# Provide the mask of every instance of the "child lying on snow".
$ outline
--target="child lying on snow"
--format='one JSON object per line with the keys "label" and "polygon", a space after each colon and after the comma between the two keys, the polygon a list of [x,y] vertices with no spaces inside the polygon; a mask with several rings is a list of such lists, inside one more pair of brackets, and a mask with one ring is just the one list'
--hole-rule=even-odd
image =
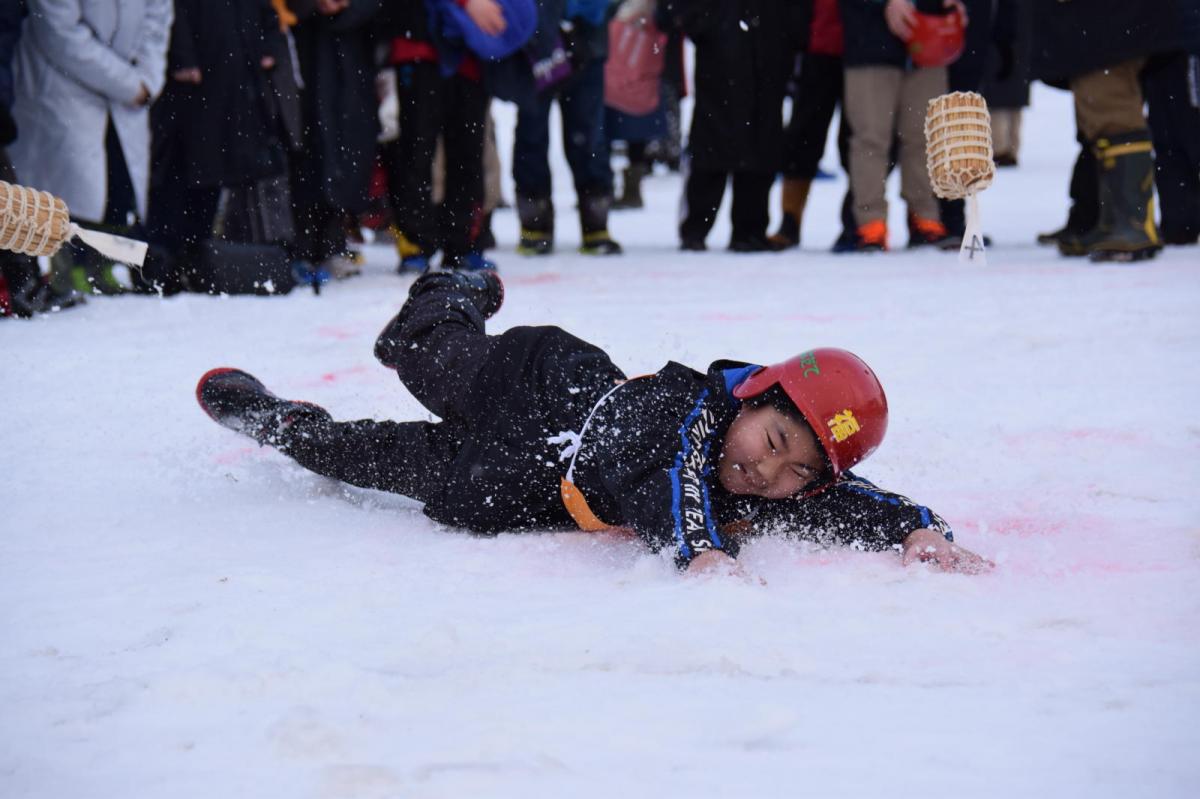
{"label": "child lying on snow", "polygon": [[470,273],[439,272],[423,275],[412,285],[407,302],[378,338],[374,353],[441,422],[337,421],[315,404],[280,400],[251,375],[235,369],[213,369],[199,380],[196,398],[216,422],[276,448],[310,470],[361,487],[399,493],[425,503],[424,513],[436,521],[482,533],[517,530],[630,528],[653,549],[673,547],[680,568],[698,572],[729,564],[746,535],[776,531],[875,550],[900,549],[905,563],[930,559],[947,571],[978,572],[991,563],[954,543],[948,525],[932,511],[855,476],[848,470],[878,447],[887,427],[886,397],[874,373],[856,356],[838,349],[818,349],[766,368],[733,361],[715,361],[704,375],[672,361],[655,374],[629,380],[603,351],[556,327],[517,327],[495,336],[484,333],[484,324],[501,306],[504,287],[493,271]]}

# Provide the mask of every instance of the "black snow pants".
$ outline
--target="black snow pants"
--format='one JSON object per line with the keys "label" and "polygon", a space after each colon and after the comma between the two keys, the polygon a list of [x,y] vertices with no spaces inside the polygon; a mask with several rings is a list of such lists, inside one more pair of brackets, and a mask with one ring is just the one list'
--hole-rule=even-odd
{"label": "black snow pants", "polygon": [[379,336],[375,354],[384,364],[396,369],[402,383],[428,410],[442,418],[443,422],[403,422],[364,420],[333,423],[326,414],[301,415],[283,434],[278,448],[308,470],[360,487],[401,494],[422,502],[429,502],[442,486],[449,466],[465,440],[466,396],[492,348],[492,339],[484,333],[484,317],[463,295],[451,290],[431,290],[410,299]]}

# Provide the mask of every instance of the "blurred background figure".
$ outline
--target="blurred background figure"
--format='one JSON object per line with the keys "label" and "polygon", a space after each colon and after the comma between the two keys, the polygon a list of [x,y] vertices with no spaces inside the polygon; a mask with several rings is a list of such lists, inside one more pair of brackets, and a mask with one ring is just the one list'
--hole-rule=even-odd
{"label": "blurred background figure", "polygon": [[[39,312],[56,311],[83,302],[83,297],[73,290],[57,291],[42,274],[35,258],[6,251],[0,251],[0,316],[29,317]],[[4,0],[0,5],[0,179],[13,184],[20,183],[6,151],[20,134],[10,113],[13,100],[13,82],[12,61],[20,34],[22,17],[21,4],[15,0]]]}
{"label": "blurred background figure", "polygon": [[[1152,258],[1162,246],[1154,215],[1154,143],[1144,109],[1143,72],[1157,58],[1192,53],[1200,49],[1200,5],[1191,0],[1154,0],[1133,4],[1107,0],[1088,3],[1036,0],[1034,7],[1034,75],[1053,85],[1068,86],[1073,94],[1079,136],[1094,158],[1094,167],[1079,163],[1076,168],[1095,172],[1096,210],[1094,226],[1084,232],[1068,231],[1056,236],[1058,247],[1065,256],[1088,256],[1095,261],[1134,261]],[[1187,149],[1167,146],[1172,152],[1172,162],[1182,172],[1165,178],[1195,188],[1196,162],[1188,163]],[[1186,112],[1181,119],[1169,114],[1157,115],[1165,141],[1177,140],[1187,126]],[[1167,89],[1167,102],[1178,102],[1185,98],[1172,98]],[[1181,74],[1181,89],[1187,79]]]}
{"label": "blurred background figure", "polygon": [[608,0],[539,0],[537,28],[524,51],[507,60],[504,85],[496,95],[515,102],[518,108],[512,166],[521,231],[517,252],[523,255],[548,255],[555,250],[555,215],[549,159],[551,107],[557,100],[563,128],[563,146],[575,186],[582,239],[580,252],[591,255],[616,255],[623,251],[607,230],[613,183],[609,149],[604,130],[604,70],[608,49]]}
{"label": "blurred background figure", "polygon": [[[780,228],[770,237],[773,247],[783,249],[799,246],[803,214],[813,182],[817,175],[833,114],[843,101],[843,31],[837,0],[815,0],[800,6],[809,13],[803,24],[802,52],[798,57],[792,81],[792,106],[784,137],[782,203]],[[839,149],[845,167],[848,136],[839,136]]]}
{"label": "blurred background figure", "polygon": [[297,19],[280,2],[274,8],[268,0],[175,0],[175,20],[170,39],[168,84],[151,111],[153,138],[150,205],[146,233],[156,252],[142,276],[166,292],[183,288],[186,275],[199,269],[201,246],[213,237],[223,191],[225,198],[219,233],[225,240],[263,245],[289,246],[295,234],[289,190],[289,162],[302,145],[299,115],[299,91],[287,35]]}
{"label": "blurred background figure", "polygon": [[961,7],[951,0],[911,3],[906,0],[890,0],[883,6],[870,0],[840,0],[845,39],[845,91],[844,108],[850,127],[850,179],[856,228],[856,251],[879,251],[888,249],[886,180],[893,141],[897,140],[902,196],[906,204],[910,247],[937,244],[947,236],[927,174],[924,138],[925,109],[929,100],[947,91],[947,57],[932,60],[933,66],[919,66],[910,55],[911,42],[920,28],[932,22],[925,18],[961,13]]}
{"label": "blurred background figure", "polygon": [[302,144],[291,164],[291,197],[296,226],[293,254],[300,272],[308,269],[312,280],[319,282],[326,274],[342,279],[360,271],[350,254],[346,235],[347,219],[368,210],[370,180],[375,158],[378,123],[374,83],[373,22],[384,0],[287,0],[286,5],[299,21],[293,29],[302,93]]}
{"label": "blurred background figure", "polygon": [[[76,222],[126,233],[146,217],[150,170],[149,104],[164,88],[168,39],[173,15],[172,0],[27,0],[28,13],[16,53],[13,116],[21,134],[9,150],[14,167],[25,183],[64,198]],[[120,291],[105,262],[91,250],[68,244],[54,257],[53,269],[61,284],[94,291]]]}
{"label": "blurred background figure", "polygon": [[1192,44],[1190,50],[1162,53],[1151,56],[1141,74],[1155,156],[1155,181],[1160,203],[1160,232],[1163,243],[1170,245],[1195,245],[1200,237],[1200,46]]}
{"label": "blurred background figure", "polygon": [[[496,267],[482,252],[484,184],[483,159],[489,98],[484,86],[481,61],[460,41],[445,36],[445,4],[455,0],[438,0],[434,3],[414,2],[392,6],[388,25],[391,33],[388,58],[393,70],[399,117],[399,136],[384,150],[397,244],[401,259],[397,271],[420,273],[430,268],[432,258],[441,250],[443,269],[480,269]],[[495,0],[473,0],[465,5],[465,11],[481,31],[501,35],[508,26],[501,7]]]}
{"label": "blurred background figure", "polygon": [[648,147],[667,133],[666,96],[662,90],[662,76],[666,63],[668,36],[659,30],[654,18],[657,3],[653,0],[623,0],[609,26],[609,54],[605,67],[605,132],[609,143],[624,142],[628,164],[623,172],[621,194],[613,200],[613,209],[636,209],[644,207],[640,182],[652,172],[653,159]]}
{"label": "blurred background figure", "polygon": [[687,173],[679,232],[681,250],[704,251],[706,238],[715,221],[727,185],[732,179],[732,234],[728,249],[737,252],[758,252],[775,249],[767,237],[769,191],[782,162],[783,141],[782,104],[801,38],[799,6],[786,2],[752,2],[748,0],[690,2],[676,1],[668,4],[668,12],[695,44],[695,103],[688,143]]}
{"label": "blurred background figure", "polygon": [[[1030,87],[1030,64],[1032,41],[1032,0],[998,0],[995,9],[995,22],[991,45],[992,55],[982,90],[991,114],[994,156],[997,167],[1014,167],[1019,161],[1021,117],[1022,109],[1029,105]],[[971,24],[976,22],[972,13]]]}

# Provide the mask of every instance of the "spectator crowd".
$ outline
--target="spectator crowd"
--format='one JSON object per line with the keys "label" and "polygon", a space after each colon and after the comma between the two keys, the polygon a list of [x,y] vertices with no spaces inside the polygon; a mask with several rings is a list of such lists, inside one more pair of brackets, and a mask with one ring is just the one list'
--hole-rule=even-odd
{"label": "spectator crowd", "polygon": [[[67,245],[46,264],[16,254],[0,253],[0,314],[22,316],[70,307],[92,293],[150,292],[279,293],[357,274],[363,232],[395,242],[398,272],[495,269],[492,212],[501,205],[500,162],[511,163],[519,255],[538,258],[555,252],[557,224],[550,165],[552,107],[557,103],[584,254],[619,256],[623,249],[608,230],[611,210],[642,208],[642,182],[658,168],[684,172],[677,241],[681,251],[704,250],[727,187],[732,188],[730,251],[755,252],[794,249],[836,110],[838,151],[848,180],[834,252],[884,252],[892,246],[884,181],[898,168],[909,247],[958,248],[965,230],[962,202],[936,199],[926,173],[923,123],[927,101],[948,91],[980,91],[991,106],[996,167],[1019,164],[1021,108],[1028,104],[1031,79],[1072,92],[1080,150],[1069,183],[1070,209],[1063,227],[1037,237],[1066,256],[1126,261],[1151,259],[1164,245],[1195,245],[1200,234],[1200,5],[1193,0],[519,0],[0,0],[0,177],[63,197],[77,224],[148,241],[147,263],[127,271],[82,246]],[[497,153],[492,100],[516,106],[512,153]],[[774,232],[768,199],[775,180],[783,181]],[[689,94],[694,100],[690,129],[682,131],[680,103]],[[613,152],[624,153],[619,191],[614,184]],[[694,72],[686,69],[685,40],[694,47]]]}

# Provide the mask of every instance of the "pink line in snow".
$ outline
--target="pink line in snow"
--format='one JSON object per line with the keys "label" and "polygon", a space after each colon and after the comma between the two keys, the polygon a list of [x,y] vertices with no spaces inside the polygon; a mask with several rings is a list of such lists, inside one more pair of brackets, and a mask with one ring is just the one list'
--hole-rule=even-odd
{"label": "pink line in snow", "polygon": [[511,276],[505,275],[503,279],[506,285],[534,285],[551,284],[561,282],[563,279],[562,275],[555,273],[540,273],[532,276]]}
{"label": "pink line in snow", "polygon": [[344,328],[331,326],[322,326],[317,329],[317,335],[327,338],[331,338],[339,341],[356,339],[361,337],[363,333],[361,329]]}
{"label": "pink line in snow", "polygon": [[216,454],[213,458],[213,462],[222,465],[231,465],[242,462],[255,453],[257,448],[253,447],[243,447],[224,451]]}
{"label": "pink line in snow", "polygon": [[[781,317],[775,316],[770,318],[792,321],[826,324],[842,321],[864,321],[867,317],[859,315],[845,314],[806,314],[788,314]],[[759,321],[768,317],[764,314],[756,313],[745,313],[739,314],[731,313],[713,312],[702,315],[701,318],[706,321],[733,322]]]}
{"label": "pink line in snow", "polygon": [[366,365],[361,364],[344,369],[336,370],[321,374],[318,378],[301,382],[297,384],[299,387],[306,388],[334,384],[348,377],[358,377],[368,373],[370,371]]}

